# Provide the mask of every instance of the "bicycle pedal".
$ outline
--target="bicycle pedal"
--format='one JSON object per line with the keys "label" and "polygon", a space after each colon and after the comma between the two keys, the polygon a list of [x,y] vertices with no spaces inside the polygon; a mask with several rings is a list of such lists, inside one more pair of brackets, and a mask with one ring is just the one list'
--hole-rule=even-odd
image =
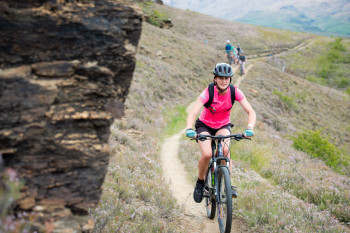
{"label": "bicycle pedal", "polygon": [[205,197],[209,198],[210,197],[209,193],[205,193],[204,192],[203,197]]}

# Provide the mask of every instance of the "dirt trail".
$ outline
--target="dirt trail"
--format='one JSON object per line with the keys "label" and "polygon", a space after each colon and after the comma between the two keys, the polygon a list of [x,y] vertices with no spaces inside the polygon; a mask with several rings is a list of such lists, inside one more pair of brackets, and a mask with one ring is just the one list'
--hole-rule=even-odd
{"label": "dirt trail", "polygon": [[177,201],[184,209],[185,215],[183,220],[182,218],[182,229],[186,232],[194,232],[201,233],[199,232],[210,233],[219,232],[218,224],[217,219],[211,220],[206,217],[206,212],[204,202],[198,204],[194,202],[192,195],[194,188],[194,184],[190,183],[187,179],[187,173],[184,168],[184,164],[180,160],[177,155],[180,137],[185,133],[184,129],[182,131],[166,139],[163,144],[161,152],[162,164],[164,179],[170,183],[170,189]]}
{"label": "dirt trail", "polygon": [[[236,86],[238,87],[240,84],[242,80],[249,71],[253,66],[253,64],[249,64],[251,65],[247,65],[249,66],[245,68],[245,74],[241,76],[239,76],[239,77],[235,83],[235,87]],[[238,72],[236,71],[238,68],[238,67],[239,66],[234,67],[234,73]]]}

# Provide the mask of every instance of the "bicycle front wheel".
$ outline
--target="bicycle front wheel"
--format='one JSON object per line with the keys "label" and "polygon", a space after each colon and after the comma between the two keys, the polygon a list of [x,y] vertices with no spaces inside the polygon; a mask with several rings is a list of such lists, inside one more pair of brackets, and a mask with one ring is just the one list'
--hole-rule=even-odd
{"label": "bicycle front wheel", "polygon": [[231,231],[232,219],[232,192],[229,172],[227,167],[219,167],[218,170],[218,182],[217,186],[218,198],[217,202],[218,216],[218,220],[220,231],[220,233],[228,233]]}

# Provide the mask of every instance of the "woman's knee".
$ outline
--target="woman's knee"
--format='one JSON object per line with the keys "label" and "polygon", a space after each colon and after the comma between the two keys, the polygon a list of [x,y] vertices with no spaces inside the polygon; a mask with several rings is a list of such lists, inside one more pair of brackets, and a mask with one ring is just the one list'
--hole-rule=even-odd
{"label": "woman's knee", "polygon": [[203,151],[202,156],[205,160],[210,160],[212,156],[211,153],[212,152],[204,152]]}

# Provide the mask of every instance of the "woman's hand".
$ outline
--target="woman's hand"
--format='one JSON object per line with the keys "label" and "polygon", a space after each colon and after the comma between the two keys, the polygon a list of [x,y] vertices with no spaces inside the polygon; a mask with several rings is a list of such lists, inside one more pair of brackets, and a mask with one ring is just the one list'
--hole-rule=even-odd
{"label": "woman's hand", "polygon": [[196,130],[195,132],[192,128],[190,128],[186,130],[186,133],[187,137],[192,138],[196,138],[197,136]]}
{"label": "woman's hand", "polygon": [[245,137],[252,137],[254,133],[253,130],[254,129],[246,129],[243,134],[244,134]]}

